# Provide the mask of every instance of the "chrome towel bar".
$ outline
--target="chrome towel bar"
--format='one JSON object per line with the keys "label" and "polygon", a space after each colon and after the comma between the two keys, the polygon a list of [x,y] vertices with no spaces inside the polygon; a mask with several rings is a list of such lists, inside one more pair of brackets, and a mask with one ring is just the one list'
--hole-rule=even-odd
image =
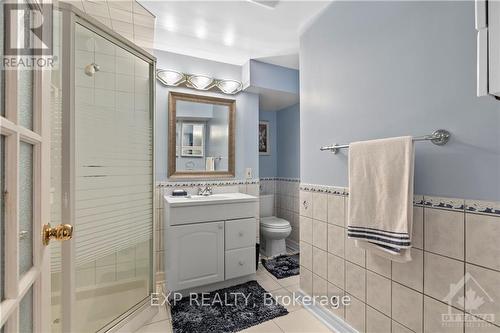
{"label": "chrome towel bar", "polygon": [[[440,146],[447,144],[452,134],[448,131],[443,129],[438,129],[431,134],[417,137],[413,137],[413,141],[430,141],[434,144]],[[322,151],[330,151],[335,154],[341,149],[350,148],[348,144],[341,145],[337,144],[334,144],[329,146],[324,146],[319,149]]]}

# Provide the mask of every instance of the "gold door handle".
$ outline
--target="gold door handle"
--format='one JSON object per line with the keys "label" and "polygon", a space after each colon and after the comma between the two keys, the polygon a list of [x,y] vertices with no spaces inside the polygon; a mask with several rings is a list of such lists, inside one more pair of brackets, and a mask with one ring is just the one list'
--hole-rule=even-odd
{"label": "gold door handle", "polygon": [[68,240],[72,238],[73,230],[73,226],[69,224],[61,224],[55,227],[51,227],[50,224],[44,224],[42,232],[42,240],[44,245],[48,245],[51,239],[55,239],[61,241]]}

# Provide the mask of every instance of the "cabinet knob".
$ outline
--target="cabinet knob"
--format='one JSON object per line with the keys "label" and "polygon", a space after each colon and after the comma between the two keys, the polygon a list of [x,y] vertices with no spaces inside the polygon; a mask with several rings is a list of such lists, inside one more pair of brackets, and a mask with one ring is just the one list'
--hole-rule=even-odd
{"label": "cabinet knob", "polygon": [[244,265],[244,261],[239,261],[239,265],[242,266]]}

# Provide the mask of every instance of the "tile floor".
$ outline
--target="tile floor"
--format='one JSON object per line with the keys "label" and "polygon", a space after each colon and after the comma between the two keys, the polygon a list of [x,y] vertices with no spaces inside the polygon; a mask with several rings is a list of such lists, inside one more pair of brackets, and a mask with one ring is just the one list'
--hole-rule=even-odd
{"label": "tile floor", "polygon": [[[306,333],[313,333],[332,332],[307,310],[300,305],[296,304],[284,304],[290,314],[259,324],[240,332],[249,333],[291,333],[295,332]],[[259,268],[256,274],[256,280],[261,286],[275,296],[280,295],[284,295],[291,296],[293,292],[297,291],[299,287],[299,276],[295,276],[279,280],[269,273],[263,266],[259,264]],[[163,308],[150,322],[135,332],[138,333],[168,333],[172,332],[172,327],[170,313],[169,309]]]}

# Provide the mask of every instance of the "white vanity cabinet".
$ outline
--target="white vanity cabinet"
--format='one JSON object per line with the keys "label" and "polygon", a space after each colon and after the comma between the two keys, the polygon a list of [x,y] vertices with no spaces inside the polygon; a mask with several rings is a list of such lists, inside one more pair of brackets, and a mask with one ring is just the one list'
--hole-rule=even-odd
{"label": "white vanity cabinet", "polygon": [[168,291],[182,291],[218,283],[237,278],[252,277],[256,270],[256,216],[258,201],[256,197],[239,193],[229,193],[227,194],[217,194],[206,197],[195,196],[184,198],[165,196],[165,233],[164,238],[166,282]]}

